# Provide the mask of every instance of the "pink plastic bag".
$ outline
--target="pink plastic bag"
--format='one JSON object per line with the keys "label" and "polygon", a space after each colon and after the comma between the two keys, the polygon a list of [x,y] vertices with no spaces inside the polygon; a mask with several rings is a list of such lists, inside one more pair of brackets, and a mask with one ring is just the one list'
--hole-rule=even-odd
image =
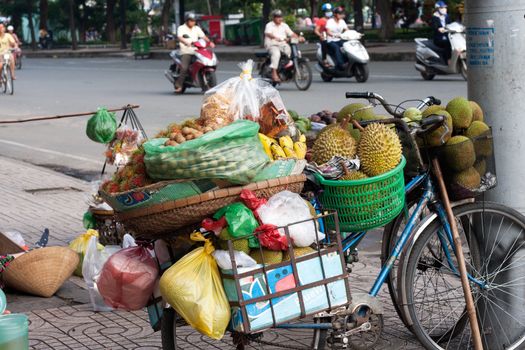
{"label": "pink plastic bag", "polygon": [[98,283],[99,291],[106,303],[114,308],[130,310],[137,310],[145,307],[154,290],[155,283],[159,275],[158,266],[146,248],[139,246],[135,246],[121,250],[110,257],[104,265]]}

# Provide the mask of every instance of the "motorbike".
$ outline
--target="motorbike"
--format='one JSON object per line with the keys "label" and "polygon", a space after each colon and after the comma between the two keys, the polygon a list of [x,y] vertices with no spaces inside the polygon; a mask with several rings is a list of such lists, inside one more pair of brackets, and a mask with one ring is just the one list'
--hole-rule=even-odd
{"label": "motorbike", "polygon": [[466,43],[465,27],[457,22],[453,22],[445,26],[445,33],[447,33],[451,46],[451,56],[450,63],[447,64],[443,58],[444,49],[435,45],[432,40],[421,38],[416,38],[416,62],[415,66],[416,70],[420,72],[424,80],[432,80],[437,75],[460,74],[467,81]]}
{"label": "motorbike", "polygon": [[20,48],[16,48],[18,49],[14,50],[13,54],[15,57],[15,65],[16,69],[20,70],[22,67],[22,51]]}
{"label": "motorbike", "polygon": [[[214,52],[209,47],[209,43],[202,39],[200,39],[192,44],[196,49],[195,53],[193,56],[189,67],[189,71],[182,87],[182,94],[187,88],[196,87],[200,87],[203,92],[207,91],[217,85],[216,71],[218,60]],[[169,68],[165,73],[166,78],[173,84],[174,88],[177,80],[180,75],[181,65],[181,55],[178,50],[174,50],[169,54],[173,61]]]}
{"label": "motorbike", "polygon": [[[312,82],[312,71],[308,63],[310,61],[306,58],[303,58],[301,52],[298,47],[299,42],[302,41],[302,34],[297,38],[291,38],[289,42],[291,49],[291,53],[290,57],[282,53],[281,56],[278,69],[277,69],[281,82],[286,82],[293,81],[299,90],[304,91],[308,89]],[[266,52],[256,52],[255,55],[259,60],[258,64],[259,76],[264,79],[272,83],[275,87],[278,83],[272,80],[272,70],[270,67],[271,61],[269,53],[265,51]]]}
{"label": "motorbike", "polygon": [[370,58],[366,49],[360,41],[363,35],[355,30],[348,30],[343,32],[340,37],[344,42],[343,46],[341,48],[346,66],[344,70],[335,69],[335,61],[329,53],[327,56],[327,61],[328,65],[323,65],[321,43],[318,44],[317,57],[318,62],[315,67],[320,73],[322,80],[329,83],[334,78],[344,78],[355,77],[357,82],[363,83],[367,81],[369,76],[369,68],[368,63]]}

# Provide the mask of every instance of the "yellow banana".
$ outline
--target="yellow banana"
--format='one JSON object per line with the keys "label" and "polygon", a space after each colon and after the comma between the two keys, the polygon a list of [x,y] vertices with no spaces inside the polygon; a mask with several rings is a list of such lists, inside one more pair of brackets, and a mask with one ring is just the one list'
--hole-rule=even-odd
{"label": "yellow banana", "polygon": [[293,141],[291,137],[287,135],[288,136],[283,136],[279,138],[279,145],[283,148],[287,147],[293,150]]}
{"label": "yellow banana", "polygon": [[287,158],[298,158],[297,154],[294,152],[293,148],[285,147],[283,147],[284,153],[286,154]]}
{"label": "yellow banana", "polygon": [[299,142],[304,143],[306,143],[306,136],[303,134],[301,134],[299,138]]}
{"label": "yellow banana", "polygon": [[279,159],[286,158],[286,155],[283,149],[276,143],[272,143],[271,146],[270,145],[272,151],[273,157],[275,160]]}
{"label": "yellow banana", "polygon": [[307,151],[307,147],[305,143],[301,142],[296,142],[294,144],[294,148],[295,154],[296,154],[298,159],[305,159],[305,156]]}
{"label": "yellow banana", "polygon": [[261,133],[259,133],[259,138],[263,147],[264,151],[273,162],[274,158],[272,153],[271,146],[272,144],[276,144],[276,141],[272,139]]}

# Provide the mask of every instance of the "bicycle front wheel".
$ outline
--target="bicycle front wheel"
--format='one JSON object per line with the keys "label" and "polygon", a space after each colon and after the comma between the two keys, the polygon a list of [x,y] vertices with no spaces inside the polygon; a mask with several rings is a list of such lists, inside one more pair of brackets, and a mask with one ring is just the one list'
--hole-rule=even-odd
{"label": "bicycle front wheel", "polygon": [[[525,344],[525,315],[522,311],[525,300],[525,217],[514,210],[499,204],[488,202],[479,202],[460,206],[453,209],[462,243],[468,272],[472,278],[470,283],[473,295],[484,348],[493,350],[518,349]],[[413,323],[412,330],[427,349],[469,349],[473,348],[465,302],[452,241],[448,238],[439,220],[435,220],[419,236],[407,256],[406,267],[405,290],[408,310]]]}

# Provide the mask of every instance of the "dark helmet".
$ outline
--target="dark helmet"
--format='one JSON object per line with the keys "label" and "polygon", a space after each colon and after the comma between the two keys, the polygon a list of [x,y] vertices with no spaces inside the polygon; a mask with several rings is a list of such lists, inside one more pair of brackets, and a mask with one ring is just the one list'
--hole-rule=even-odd
{"label": "dark helmet", "polygon": [[435,4],[435,8],[446,8],[447,6],[447,4],[443,1],[437,1]]}
{"label": "dark helmet", "polygon": [[272,18],[279,17],[283,17],[283,14],[281,10],[278,9],[273,11],[272,12],[271,14]]}
{"label": "dark helmet", "polygon": [[333,11],[334,14],[344,14],[344,10],[343,8],[339,6],[340,7],[336,7]]}

